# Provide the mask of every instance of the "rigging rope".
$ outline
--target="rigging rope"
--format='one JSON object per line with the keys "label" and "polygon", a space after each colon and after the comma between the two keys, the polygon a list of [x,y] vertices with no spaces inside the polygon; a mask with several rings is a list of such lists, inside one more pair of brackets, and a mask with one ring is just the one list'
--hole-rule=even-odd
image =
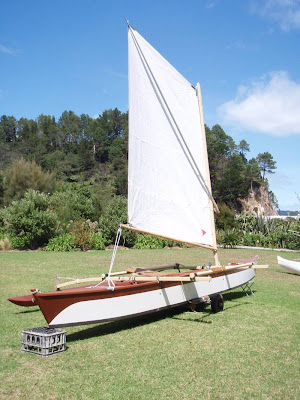
{"label": "rigging rope", "polygon": [[122,228],[120,225],[117,231],[114,247],[110,265],[109,271],[104,281],[101,282],[94,286],[95,287],[96,287],[100,286],[103,282],[107,282],[108,284],[108,290],[112,290],[113,291],[115,287],[115,284],[113,280],[111,280],[110,276],[112,271],[116,255],[120,240],[122,232]]}

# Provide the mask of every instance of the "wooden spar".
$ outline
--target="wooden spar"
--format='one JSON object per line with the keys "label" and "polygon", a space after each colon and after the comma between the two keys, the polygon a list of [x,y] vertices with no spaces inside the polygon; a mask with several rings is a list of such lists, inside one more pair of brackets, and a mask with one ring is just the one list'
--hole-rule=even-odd
{"label": "wooden spar", "polygon": [[183,243],[197,247],[205,248],[211,250],[215,252],[217,252],[217,247],[215,248],[211,246],[193,242],[182,241],[184,240],[169,237],[161,235],[147,231],[139,229],[129,225],[124,224],[120,224],[120,227],[126,229],[137,232],[147,234],[158,237],[168,240],[178,242]]}
{"label": "wooden spar", "polygon": [[[189,277],[171,276],[147,276],[132,275],[128,276],[111,276],[110,279],[112,281],[141,281],[141,282],[145,281],[174,282],[181,282],[202,281],[211,281],[211,277],[207,276],[200,277],[196,276]],[[60,289],[64,287],[73,285],[75,284],[91,282],[95,282],[99,283],[105,281],[106,276],[82,279],[78,279],[60,284],[56,286],[56,289]]]}
{"label": "wooden spar", "polygon": [[[210,281],[211,279],[210,275],[216,274],[217,273],[224,272],[236,269],[244,269],[248,268],[259,269],[264,269],[268,268],[268,265],[257,265],[250,263],[243,263],[245,264],[240,264],[224,266],[215,266],[205,270],[201,270],[198,272],[192,272],[189,277],[183,276],[157,276],[137,275],[132,271],[125,270],[123,271],[112,273],[109,280],[118,281],[128,281],[132,280],[139,281],[150,281],[173,282],[205,281]],[[108,274],[102,274],[101,277],[96,277],[80,279],[75,279],[61,284],[57,284],[55,288],[59,289],[64,287],[82,283],[92,282],[96,282],[98,283],[105,280]],[[148,270],[144,270],[145,274],[147,271],[151,272],[150,267]],[[184,267],[186,269],[190,269],[194,267]],[[166,267],[170,269],[173,266],[164,266]],[[138,272],[139,268],[135,268],[137,274]],[[123,276],[127,274],[132,274],[128,276]],[[159,268],[158,266],[153,268]]]}
{"label": "wooden spar", "polygon": [[136,267],[138,268],[133,267],[126,269],[127,273],[134,273],[138,272],[138,273],[152,271],[162,271],[170,269],[176,269],[178,270],[183,269],[192,270],[196,268],[193,266],[185,266],[181,264],[174,264],[172,265],[161,266],[145,268]]}
{"label": "wooden spar", "polygon": [[98,282],[102,281],[102,277],[93,277],[95,278],[91,278],[77,279],[60,284],[56,285],[56,288],[59,289],[63,287],[69,286],[72,285],[81,283],[94,282]]}
{"label": "wooden spar", "polygon": [[243,263],[245,264],[240,264],[224,266],[220,266],[212,267],[209,269],[198,272],[192,272],[190,275],[190,277],[197,276],[204,276],[219,273],[228,271],[236,269],[245,268],[253,268],[258,267],[252,263]]}
{"label": "wooden spar", "polygon": [[203,111],[202,100],[200,84],[196,83],[196,88],[198,100],[201,127],[203,142],[204,152],[206,155],[205,159],[206,171],[206,184],[211,194],[210,209],[211,221],[212,231],[214,254],[215,264],[219,266],[219,260],[217,250],[217,245],[215,227],[214,213],[213,206],[219,214],[220,212],[216,203],[212,196],[211,184],[210,177],[210,171],[209,167],[208,158],[207,146],[205,129]]}
{"label": "wooden spar", "polygon": [[142,276],[130,275],[132,276],[128,276],[116,277],[116,276],[109,278],[113,281],[139,281],[143,282],[149,281],[156,282],[154,281],[161,282],[183,282],[204,281],[211,281],[212,278],[208,276],[202,277],[190,277],[168,276]]}

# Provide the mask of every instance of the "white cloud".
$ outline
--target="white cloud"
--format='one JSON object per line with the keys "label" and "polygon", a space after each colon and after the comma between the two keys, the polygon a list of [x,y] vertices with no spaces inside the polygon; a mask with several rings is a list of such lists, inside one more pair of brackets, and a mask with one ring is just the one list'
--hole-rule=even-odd
{"label": "white cloud", "polygon": [[218,112],[223,123],[252,131],[278,136],[300,135],[300,84],[291,80],[286,71],[277,71],[262,77],[257,81],[252,82],[249,86],[239,86],[236,98],[223,104],[218,108]]}
{"label": "white cloud", "polygon": [[253,12],[258,14],[266,18],[270,19],[279,24],[280,28],[284,31],[288,31],[294,29],[300,29],[300,0],[262,0],[251,3]]}
{"label": "white cloud", "polygon": [[5,53],[10,55],[14,55],[14,54],[18,53],[18,50],[15,50],[7,47],[1,44],[0,45],[0,52]]}
{"label": "white cloud", "polygon": [[216,1],[214,0],[207,0],[205,5],[207,9],[208,8],[214,8],[216,5]]}

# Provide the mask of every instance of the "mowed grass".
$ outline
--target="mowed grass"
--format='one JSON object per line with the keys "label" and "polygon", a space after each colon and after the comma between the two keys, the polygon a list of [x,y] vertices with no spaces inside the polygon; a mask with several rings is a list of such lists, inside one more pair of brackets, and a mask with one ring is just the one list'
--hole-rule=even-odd
{"label": "mowed grass", "polygon": [[[46,358],[20,351],[22,330],[46,325],[39,308],[20,308],[8,302],[6,298],[29,293],[29,288],[36,287],[44,291],[54,288],[54,275],[73,277],[97,276],[108,270],[112,251],[60,253],[32,252],[0,252],[1,293],[0,302],[1,370],[0,399],[181,399],[300,399],[299,364],[299,326],[300,276],[290,274],[277,265],[277,251],[240,250],[220,250],[221,262],[241,261],[258,253],[262,264],[269,264],[269,270],[258,270],[253,288],[255,296],[246,296],[238,289],[224,295],[226,308],[223,313],[212,314],[209,309],[199,313],[184,310],[167,312],[116,322],[67,328],[67,351]],[[121,270],[131,265],[148,267],[176,262],[191,265],[212,261],[210,252],[197,249],[176,250],[120,250],[117,255],[115,270]],[[286,259],[300,258],[300,254],[284,253]]]}

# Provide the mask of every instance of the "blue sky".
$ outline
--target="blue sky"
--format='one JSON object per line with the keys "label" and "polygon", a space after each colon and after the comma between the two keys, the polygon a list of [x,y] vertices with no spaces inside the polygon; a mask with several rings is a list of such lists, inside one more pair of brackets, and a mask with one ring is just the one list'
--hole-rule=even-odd
{"label": "blue sky", "polygon": [[254,157],[260,152],[270,151],[277,163],[276,173],[268,176],[271,189],[277,197],[281,209],[300,210],[300,204],[296,194],[300,192],[300,0],[166,0],[136,1],[56,0],[1,1],[0,26],[0,115],[4,114],[36,119],[42,113],[59,117],[64,110],[72,110],[78,114],[86,113],[94,117],[106,109],[118,107],[122,112],[128,109],[127,66],[127,29],[124,16],[128,18],[132,26],[192,83],[201,82],[205,121],[210,127],[218,123],[237,143],[244,138],[250,145],[251,152],[247,157]]}

